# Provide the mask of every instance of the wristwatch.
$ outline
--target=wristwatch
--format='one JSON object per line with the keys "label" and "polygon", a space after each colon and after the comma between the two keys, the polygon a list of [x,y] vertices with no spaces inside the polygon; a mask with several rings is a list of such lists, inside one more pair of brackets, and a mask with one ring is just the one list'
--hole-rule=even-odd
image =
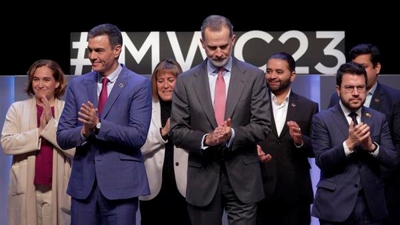
{"label": "wristwatch", "polygon": [[100,121],[98,122],[97,123],[95,127],[95,133],[97,136],[99,132],[101,127],[101,122]]}

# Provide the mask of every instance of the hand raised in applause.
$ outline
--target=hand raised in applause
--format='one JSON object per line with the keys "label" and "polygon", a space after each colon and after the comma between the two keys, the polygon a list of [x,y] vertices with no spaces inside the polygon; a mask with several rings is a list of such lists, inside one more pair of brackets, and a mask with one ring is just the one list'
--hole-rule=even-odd
{"label": "hand raised in applause", "polygon": [[168,118],[165,125],[161,130],[161,133],[162,137],[165,137],[169,134],[170,130],[170,118]]}
{"label": "hand raised in applause", "polygon": [[289,127],[289,131],[290,135],[294,141],[294,143],[298,146],[299,146],[303,145],[303,141],[301,129],[299,125],[294,121],[287,121],[287,126]]}
{"label": "hand raised in applause", "polygon": [[218,145],[222,143],[225,143],[230,140],[232,134],[231,131],[231,120],[229,117],[222,125],[215,128],[213,132],[208,134],[205,138],[205,144],[208,146],[213,146]]}
{"label": "hand raised in applause", "polygon": [[375,145],[374,145],[370,136],[370,127],[366,124],[362,122],[356,125],[355,126],[352,120],[349,127],[349,135],[346,141],[346,145],[347,145],[349,149],[353,150],[356,146],[360,145],[361,148],[368,151],[372,151],[375,149]]}
{"label": "hand raised in applause", "polygon": [[43,111],[40,117],[39,133],[41,133],[44,129],[48,123],[53,117],[52,114],[51,107],[50,103],[46,97],[44,96],[45,97],[41,97],[40,100],[39,104],[41,104],[43,108]]}
{"label": "hand raised in applause", "polygon": [[83,103],[78,113],[79,116],[78,121],[82,123],[83,123],[82,132],[81,130],[83,137],[88,137],[93,132],[96,125],[99,121],[99,119],[97,115],[97,110],[94,106],[89,100],[87,103]]}

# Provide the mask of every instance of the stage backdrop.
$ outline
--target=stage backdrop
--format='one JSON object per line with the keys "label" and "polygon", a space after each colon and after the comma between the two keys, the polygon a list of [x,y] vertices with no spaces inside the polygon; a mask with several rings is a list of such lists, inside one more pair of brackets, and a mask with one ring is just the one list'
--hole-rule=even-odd
{"label": "stage backdrop", "polygon": [[[293,91],[320,103],[320,109],[325,109],[328,105],[330,96],[335,90],[335,85],[336,83],[335,76],[329,75],[323,75],[313,74],[311,75],[298,75],[292,86]],[[26,76],[0,76],[0,119],[0,127],[2,128],[5,116],[8,109],[12,102],[20,100],[26,99],[27,95],[23,91],[26,86],[27,78]],[[0,155],[0,225],[7,224],[7,194],[9,178],[9,172],[11,161],[11,156],[6,156],[3,152],[0,145],[1,152]],[[400,74],[396,75],[379,75],[379,81],[394,88],[400,89]],[[315,166],[314,159],[309,159],[312,166],[311,172],[314,189],[319,177],[319,169]],[[312,218],[312,225],[319,225],[318,221],[316,218]],[[76,76],[68,76],[69,79],[73,79]],[[140,215],[138,214],[138,223],[139,225]],[[226,225],[226,219],[224,219],[224,225]],[[149,77],[149,75],[145,75],[144,76]]]}
{"label": "stage backdrop", "polygon": [[[339,66],[346,61],[345,54],[345,31],[309,31],[305,32],[296,30],[292,30],[283,32],[270,32],[259,30],[252,30],[244,32],[235,32],[236,36],[236,42],[233,51],[233,55],[240,59],[253,64],[265,71],[265,64],[270,55],[278,51],[284,51],[292,54],[297,63],[296,72],[299,74],[335,74]],[[205,52],[201,45],[200,40],[201,35],[200,31],[188,32],[179,32],[171,31],[165,32],[153,31],[151,32],[122,32],[124,47],[120,56],[120,61],[140,74],[151,74],[154,68],[159,61],[164,58],[169,57],[176,59],[180,64],[184,71],[199,63],[206,58]],[[70,39],[71,50],[70,53],[70,74],[77,75],[90,71],[91,67],[90,61],[87,57],[87,32],[72,32]]]}

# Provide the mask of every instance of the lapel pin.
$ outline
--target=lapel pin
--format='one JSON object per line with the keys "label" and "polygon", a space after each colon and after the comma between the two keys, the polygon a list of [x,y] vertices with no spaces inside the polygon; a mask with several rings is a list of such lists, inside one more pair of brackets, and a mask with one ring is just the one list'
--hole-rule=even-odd
{"label": "lapel pin", "polygon": [[296,107],[296,104],[292,103],[291,104],[292,107]]}
{"label": "lapel pin", "polygon": [[367,113],[364,115],[369,118],[371,117],[371,114]]}
{"label": "lapel pin", "polygon": [[121,82],[119,85],[120,88],[123,88],[124,86],[123,82],[122,84]]}
{"label": "lapel pin", "polygon": [[375,102],[379,103],[377,102],[381,101],[377,98],[375,98]]}

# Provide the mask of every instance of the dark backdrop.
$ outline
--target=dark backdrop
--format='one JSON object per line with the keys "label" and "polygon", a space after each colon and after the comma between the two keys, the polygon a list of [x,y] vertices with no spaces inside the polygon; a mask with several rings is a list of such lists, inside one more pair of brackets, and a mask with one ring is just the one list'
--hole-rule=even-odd
{"label": "dark backdrop", "polygon": [[400,52],[400,41],[398,33],[400,20],[396,11],[397,7],[392,6],[375,1],[361,5],[347,5],[334,1],[324,1],[319,5],[312,5],[304,2],[296,3],[289,1],[274,2],[262,1],[239,1],[240,5],[234,6],[235,2],[205,1],[187,1],[183,3],[164,2],[160,3],[150,1],[142,2],[121,2],[115,1],[97,2],[87,2],[85,7],[71,2],[67,5],[47,5],[41,2],[29,3],[35,5],[23,5],[4,7],[0,15],[1,35],[2,39],[0,75],[20,75],[25,74],[32,62],[40,58],[50,58],[59,62],[64,71],[68,73],[70,69],[70,32],[76,32],[87,31],[95,25],[108,22],[116,24],[122,31],[131,32],[164,31],[198,31],[204,18],[210,14],[220,14],[230,18],[236,31],[260,30],[269,31],[285,31],[289,30],[312,31],[345,31],[345,46],[346,54],[353,45],[360,43],[371,43],[376,45],[380,48],[382,56],[382,74],[400,74],[398,52]]}

